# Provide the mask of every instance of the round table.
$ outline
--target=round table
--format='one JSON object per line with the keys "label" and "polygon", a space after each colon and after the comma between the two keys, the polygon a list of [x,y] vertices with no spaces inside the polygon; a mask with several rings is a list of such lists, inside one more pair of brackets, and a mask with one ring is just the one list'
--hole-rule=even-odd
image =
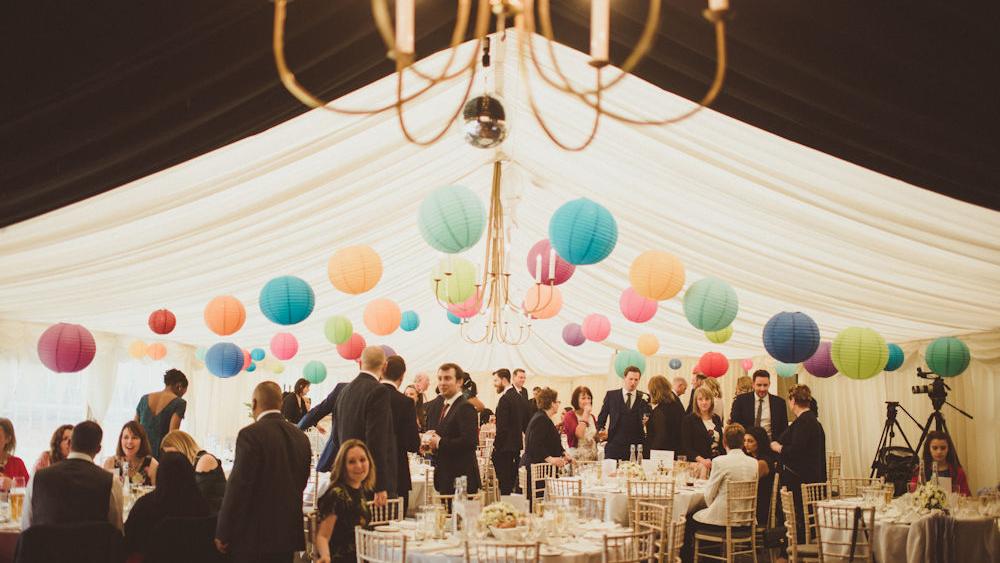
{"label": "round table", "polygon": [[[594,484],[588,483],[583,486],[585,494],[598,495],[604,496],[606,500],[605,509],[605,520],[626,526],[628,522],[628,510],[627,493],[616,484]],[[683,487],[675,489],[673,499],[673,509],[672,520],[676,521],[679,517],[689,515],[706,506],[704,496],[704,486],[695,486],[693,487]]]}

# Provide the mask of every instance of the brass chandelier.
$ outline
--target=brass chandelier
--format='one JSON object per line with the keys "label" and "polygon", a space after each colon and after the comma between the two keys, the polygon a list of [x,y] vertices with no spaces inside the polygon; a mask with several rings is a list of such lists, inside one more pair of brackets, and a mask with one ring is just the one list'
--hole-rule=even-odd
{"label": "brass chandelier", "polygon": [[[527,99],[533,115],[546,135],[561,149],[578,152],[590,145],[596,137],[601,119],[606,117],[634,125],[667,125],[687,119],[712,103],[722,88],[726,65],[724,14],[728,9],[728,0],[709,0],[704,16],[714,27],[716,39],[716,68],[712,84],[701,100],[680,114],[657,119],[644,119],[615,112],[602,103],[604,96],[630,74],[650,50],[659,24],[662,0],[649,0],[645,25],[635,46],[616,73],[609,72],[610,18],[610,0],[591,0],[590,63],[594,73],[593,88],[580,88],[571,82],[556,57],[550,0],[461,0],[457,0],[456,21],[451,37],[447,62],[441,72],[428,72],[415,63],[415,0],[395,0],[395,26],[387,0],[371,0],[374,23],[387,49],[388,57],[396,61],[396,97],[374,108],[346,108],[322,101],[300,84],[287,64],[284,51],[284,40],[287,0],[275,0],[273,47],[276,64],[281,81],[294,96],[307,106],[344,114],[367,115],[394,110],[404,137],[417,145],[429,145],[441,139],[461,113],[472,91],[478,68],[478,63],[493,15],[498,36],[503,36],[508,20],[512,20],[518,39],[518,70],[526,78],[533,69],[546,85],[575,98],[593,110],[593,120],[586,137],[578,143],[570,144],[559,138],[538,107],[530,80],[525,80]],[[467,80],[463,99],[438,131],[427,138],[419,139],[412,134],[405,119],[405,106],[439,84],[459,79]],[[532,38],[539,31],[546,45],[551,72],[544,69]],[[458,48],[465,40],[471,22],[475,45],[469,58],[458,60]],[[407,92],[408,80],[418,84],[415,90]],[[477,3],[474,21],[472,14],[473,1]]]}

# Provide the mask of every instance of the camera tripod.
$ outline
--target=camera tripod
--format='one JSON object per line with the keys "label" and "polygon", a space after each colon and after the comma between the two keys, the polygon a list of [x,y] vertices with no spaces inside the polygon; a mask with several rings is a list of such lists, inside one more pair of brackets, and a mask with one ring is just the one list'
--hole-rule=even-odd
{"label": "camera tripod", "polygon": [[[896,401],[886,401],[887,410],[886,421],[881,434],[880,440],[876,449],[876,455],[871,465],[871,472],[870,477],[887,474],[889,464],[887,460],[887,453],[896,450],[906,450],[912,455],[917,454],[897,419],[898,410],[902,410],[917,426],[923,428],[917,420],[903,407]],[[892,446],[897,430],[906,444],[906,448]]]}

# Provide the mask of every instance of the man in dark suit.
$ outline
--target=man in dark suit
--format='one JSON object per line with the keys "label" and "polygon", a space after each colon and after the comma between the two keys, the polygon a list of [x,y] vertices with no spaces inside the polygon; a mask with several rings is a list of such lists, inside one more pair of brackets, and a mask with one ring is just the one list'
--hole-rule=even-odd
{"label": "man in dark suit", "polygon": [[426,392],[429,387],[429,378],[426,373],[420,372],[415,376],[413,384],[417,392],[416,410],[419,430],[423,431],[427,429],[426,413],[428,400],[426,398]]}
{"label": "man in dark suit", "polygon": [[281,388],[271,380],[256,385],[252,401],[252,411],[256,422],[242,429],[237,436],[234,464],[228,480],[215,534],[215,544],[220,553],[231,553],[231,560],[238,563],[290,563],[294,552],[305,549],[303,531],[303,493],[310,474],[311,449],[308,438],[281,415]]}
{"label": "man in dark suit", "polygon": [[[333,413],[338,398],[343,389],[348,385],[345,381],[337,384],[325,399],[302,417],[298,423],[298,427],[304,431],[315,425],[324,417]],[[329,472],[339,449],[340,442],[338,437],[336,417],[332,417],[330,436],[318,462],[318,472]]]}
{"label": "man in dark suit", "polygon": [[415,423],[416,418],[414,402],[398,391],[407,367],[402,357],[393,355],[386,359],[386,366],[382,382],[389,390],[393,429],[396,439],[395,461],[397,469],[396,474],[396,494],[403,499],[403,509],[405,514],[408,508],[408,494],[412,487],[409,467],[408,452],[417,452],[420,444],[420,439]]}
{"label": "man in dark suit", "polygon": [[788,426],[786,404],[785,400],[768,392],[770,381],[770,374],[765,370],[756,370],[753,375],[753,393],[747,393],[739,395],[734,399],[731,410],[730,422],[738,423],[749,429],[755,426],[763,427],[771,439],[779,439]]}
{"label": "man in dark suit", "polygon": [[333,415],[338,418],[338,436],[341,444],[350,439],[360,439],[368,446],[376,472],[376,478],[374,499],[377,505],[384,505],[388,498],[395,498],[397,473],[396,460],[396,438],[392,423],[392,410],[389,389],[378,383],[386,366],[385,354],[381,346],[368,346],[362,351],[361,362],[362,370],[339,395]]}
{"label": "man in dark suit", "polygon": [[439,494],[454,494],[455,478],[462,476],[467,477],[467,493],[472,494],[478,492],[481,484],[476,453],[478,442],[478,429],[476,409],[463,397],[461,391],[464,373],[458,365],[451,363],[445,363],[438,369],[438,381],[441,401],[433,401],[428,404],[428,423],[431,428],[428,446],[434,453],[434,487]]}
{"label": "man in dark suit", "polygon": [[494,384],[499,397],[496,410],[496,432],[493,448],[492,458],[498,481],[501,495],[511,495],[517,480],[517,468],[523,444],[523,433],[527,426],[527,401],[511,383],[511,373],[505,368],[494,372]]}
{"label": "man in dark suit", "polygon": [[526,374],[525,370],[521,368],[516,368],[512,374],[511,383],[520,396],[527,402],[530,400],[526,386],[525,388],[526,378]]}
{"label": "man in dark suit", "polygon": [[[607,443],[605,447],[605,457],[609,459],[628,460],[630,453],[630,446],[643,444],[645,437],[643,417],[651,412],[647,395],[637,389],[641,376],[640,370],[634,366],[630,366],[625,369],[622,388],[608,391],[604,399],[597,423],[597,428],[603,433],[607,432]],[[609,419],[611,424],[610,430],[606,430]]]}

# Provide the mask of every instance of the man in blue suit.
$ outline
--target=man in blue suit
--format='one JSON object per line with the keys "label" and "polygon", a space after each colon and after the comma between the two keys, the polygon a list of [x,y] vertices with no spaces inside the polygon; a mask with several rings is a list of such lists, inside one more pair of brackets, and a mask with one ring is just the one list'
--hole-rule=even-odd
{"label": "man in blue suit", "polygon": [[[634,366],[628,366],[624,373],[622,389],[609,390],[605,396],[597,422],[597,428],[603,433],[607,432],[607,443],[605,447],[605,458],[610,459],[629,460],[630,446],[642,444],[645,438],[644,417],[651,412],[647,394],[637,390],[641,375],[640,369]],[[610,430],[607,430],[607,424],[610,420]]]}
{"label": "man in blue suit", "polygon": [[[342,382],[337,384],[328,396],[320,403],[309,411],[298,423],[298,427],[304,431],[315,425],[323,418],[332,413],[340,393],[348,384],[348,382]],[[332,421],[329,439],[318,462],[318,471],[329,472],[340,446],[338,436],[336,415]]]}

